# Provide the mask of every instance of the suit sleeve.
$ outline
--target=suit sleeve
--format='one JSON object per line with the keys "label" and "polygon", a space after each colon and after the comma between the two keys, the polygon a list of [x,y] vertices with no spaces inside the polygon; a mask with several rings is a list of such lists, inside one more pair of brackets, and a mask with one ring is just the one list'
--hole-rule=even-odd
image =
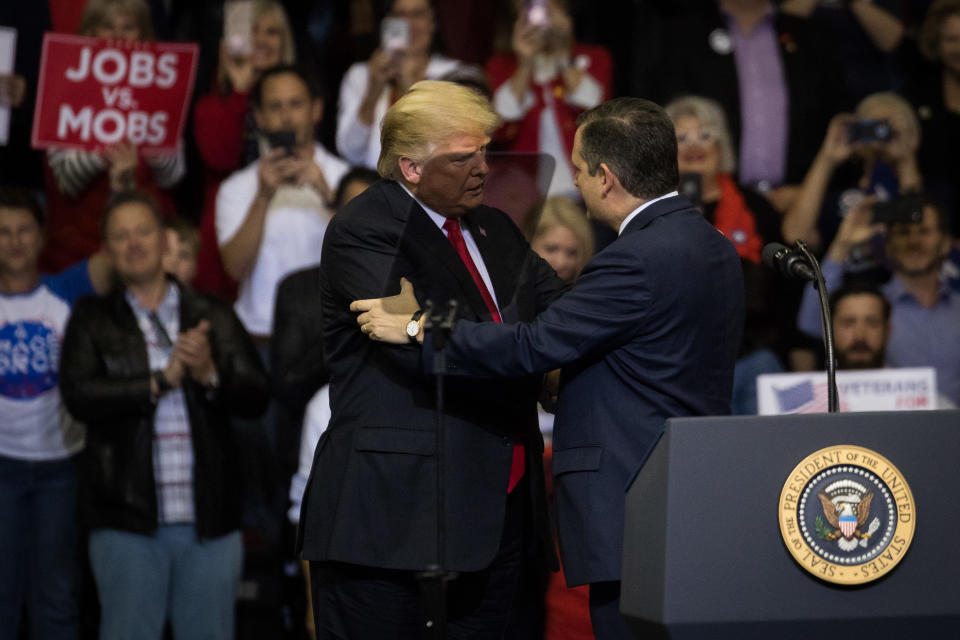
{"label": "suit sleeve", "polygon": [[[646,271],[641,261],[623,251],[607,251],[583,273],[574,288],[554,302],[532,322],[512,324],[459,322],[447,351],[448,373],[476,377],[512,377],[549,371],[579,359],[609,352],[647,329],[651,295]],[[432,362],[432,338],[425,340],[424,362]]]}
{"label": "suit sleeve", "polygon": [[[400,293],[400,277],[408,274],[394,273],[399,240],[395,229],[388,229],[389,225],[374,225],[340,214],[332,220],[325,236],[322,253],[321,272],[325,341],[330,349],[327,355],[331,362],[342,357],[343,352],[362,352],[411,374],[419,372],[419,348],[412,345],[395,346],[372,342],[361,333],[356,322],[356,314],[348,309],[353,300],[387,297]],[[331,333],[336,335],[331,342]]]}

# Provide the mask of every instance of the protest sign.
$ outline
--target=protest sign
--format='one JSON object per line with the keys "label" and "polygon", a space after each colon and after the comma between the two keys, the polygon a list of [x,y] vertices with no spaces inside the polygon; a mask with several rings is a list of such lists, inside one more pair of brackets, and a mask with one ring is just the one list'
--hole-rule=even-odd
{"label": "protest sign", "polygon": [[[930,410],[938,408],[938,402],[935,369],[928,367],[916,368],[892,368],[868,370],[839,370],[836,376],[841,412],[915,410]],[[764,374],[757,377],[759,415],[773,415],[787,413],[818,413],[827,411],[827,374],[822,372]]]}
{"label": "protest sign", "polygon": [[[16,29],[9,27],[0,27],[0,76],[9,76],[14,73],[14,63],[17,33]],[[10,106],[12,99],[12,95],[7,95],[12,84],[0,82],[0,146],[5,146],[9,140],[9,130],[11,114]]]}
{"label": "protest sign", "polygon": [[198,51],[197,44],[181,43],[134,42],[106,40],[70,35],[47,33],[44,38],[41,60],[41,67],[31,144],[36,148],[77,148],[89,151],[101,149],[123,141],[133,142],[146,152],[173,152],[181,137],[194,81]]}

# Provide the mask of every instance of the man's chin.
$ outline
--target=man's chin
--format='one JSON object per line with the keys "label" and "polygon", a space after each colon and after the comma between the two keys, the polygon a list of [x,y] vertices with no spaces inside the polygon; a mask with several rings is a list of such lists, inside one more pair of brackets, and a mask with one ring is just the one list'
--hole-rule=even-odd
{"label": "man's chin", "polygon": [[469,190],[465,192],[465,195],[461,202],[464,208],[468,210],[475,208],[483,203],[483,188],[482,186],[475,190]]}
{"label": "man's chin", "polygon": [[848,356],[838,355],[838,368],[845,370],[859,370],[878,369],[883,368],[883,363],[882,358],[871,356],[856,356],[852,357]]}

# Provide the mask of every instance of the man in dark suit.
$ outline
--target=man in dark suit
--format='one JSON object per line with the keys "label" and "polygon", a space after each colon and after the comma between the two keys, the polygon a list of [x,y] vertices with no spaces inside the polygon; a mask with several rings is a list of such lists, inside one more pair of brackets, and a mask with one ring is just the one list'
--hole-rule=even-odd
{"label": "man in dark suit", "polygon": [[320,295],[331,388],[331,420],[317,447],[301,513],[302,556],[310,562],[318,637],[357,638],[419,638],[421,623],[416,572],[438,563],[460,575],[449,584],[448,637],[498,638],[503,635],[523,554],[536,552],[552,557],[542,478],[542,449],[536,412],[539,375],[484,381],[460,379],[447,385],[444,409],[443,504],[438,510],[437,432],[433,380],[420,371],[420,348],[415,344],[397,347],[366,341],[348,307],[352,300],[386,295],[399,289],[401,274],[417,280],[423,300],[457,300],[462,316],[475,320],[529,321],[566,290],[548,264],[533,253],[512,221],[504,213],[481,205],[486,168],[485,149],[497,119],[486,99],[465,88],[446,82],[419,82],[393,105],[383,121],[379,174],[384,177],[335,215],[326,233],[320,272]]}
{"label": "man in dark suit", "polygon": [[[572,157],[577,183],[591,215],[619,231],[619,237],[588,264],[573,288],[530,323],[511,325],[459,320],[446,354],[452,372],[464,376],[514,376],[548,371],[565,364],[554,430],[553,470],[563,564],[569,586],[590,583],[591,620],[597,638],[632,638],[619,611],[625,491],[659,437],[667,417],[729,414],[734,364],[742,332],[744,309],[742,271],[735,249],[685,198],[678,196],[677,144],[672,123],[659,106],[637,98],[617,98],[581,115]],[[374,299],[353,303],[362,330],[378,340],[399,342],[403,316],[383,311],[389,306],[410,307],[402,294],[388,304]],[[431,360],[432,340],[425,340],[423,359]]]}

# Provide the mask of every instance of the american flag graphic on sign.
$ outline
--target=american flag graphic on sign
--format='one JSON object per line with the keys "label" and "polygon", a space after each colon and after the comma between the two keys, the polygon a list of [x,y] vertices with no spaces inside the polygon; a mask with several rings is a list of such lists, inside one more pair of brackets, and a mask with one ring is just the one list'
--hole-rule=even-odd
{"label": "american flag graphic on sign", "polygon": [[774,390],[782,413],[819,413],[828,411],[828,396],[826,383],[813,383],[808,380],[795,385],[781,389]]}

